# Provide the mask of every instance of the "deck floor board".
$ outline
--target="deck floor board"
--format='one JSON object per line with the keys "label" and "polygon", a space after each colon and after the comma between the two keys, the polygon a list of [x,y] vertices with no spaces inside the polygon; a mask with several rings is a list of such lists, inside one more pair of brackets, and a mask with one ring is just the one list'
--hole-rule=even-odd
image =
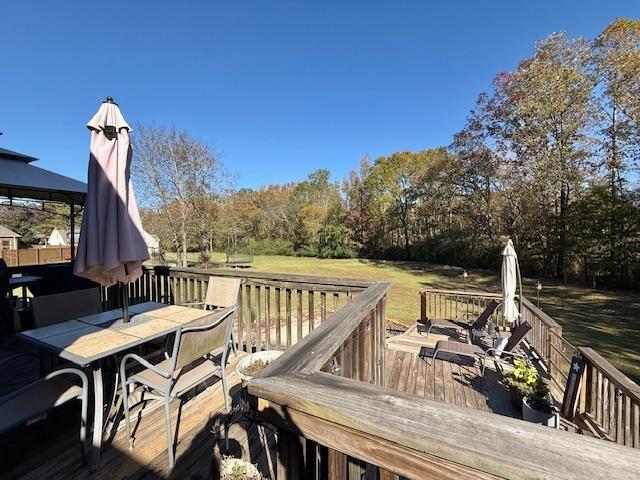
{"label": "deck floor board", "polygon": [[[230,432],[230,450],[225,452],[221,425],[225,417],[220,385],[216,382],[207,388],[202,388],[182,403],[178,432],[177,459],[175,468],[170,472],[167,459],[163,408],[148,409],[137,425],[133,450],[130,449],[122,426],[104,447],[99,470],[92,474],[81,464],[78,445],[79,405],[75,402],[57,409],[43,422],[20,428],[3,437],[0,447],[0,469],[3,479],[36,479],[92,480],[170,478],[208,479],[213,467],[223,453],[243,458],[254,463],[267,478],[275,478],[274,469],[276,462],[275,438],[271,430],[246,423],[232,425]],[[420,355],[420,348],[425,345],[424,339],[405,338],[398,342],[388,341],[385,372],[388,387],[424,397],[475,409],[516,416],[504,387],[499,384],[496,372],[489,367],[485,380],[481,379],[479,365],[459,365],[439,359],[435,362]],[[38,363],[32,361],[12,369],[0,371],[0,395],[16,387],[16,378],[36,378]],[[234,401],[238,398],[240,381],[235,373],[236,359],[232,359],[227,371]],[[0,352],[0,358],[12,353],[19,347],[2,341]],[[172,419],[174,430],[180,403],[172,402]],[[443,336],[437,334],[428,340],[434,342]]]}
{"label": "deck floor board", "polygon": [[[393,389],[468,408],[496,413],[519,418],[519,412],[515,410],[511,404],[510,395],[498,379],[498,375],[490,361],[483,380],[479,363],[472,364],[460,363],[439,359],[434,362],[429,353],[437,341],[450,338],[439,332],[431,333],[427,339],[416,327],[412,327],[406,333],[387,339],[387,358],[393,358],[393,362],[387,362],[386,369],[387,386]],[[456,336],[452,340],[459,340]]]}
{"label": "deck floor board", "polygon": [[[0,462],[1,477],[8,480],[21,479],[107,480],[116,479],[186,478],[194,480],[211,478],[210,473],[222,454],[241,457],[254,463],[267,478],[275,479],[275,437],[269,429],[245,422],[232,425],[229,435],[229,451],[225,451],[223,438],[224,404],[219,381],[193,393],[182,405],[177,401],[172,402],[172,425],[175,432],[178,411],[181,406],[175,467],[172,472],[168,466],[163,408],[149,408],[136,427],[134,449],[130,450],[122,424],[110,443],[103,446],[100,468],[93,475],[81,464],[78,438],[79,420],[79,405],[75,402],[55,410],[46,421],[17,429],[3,438]],[[227,369],[230,388],[236,403],[240,390],[239,379],[235,373],[236,359],[232,359]],[[28,369],[21,365],[17,371],[25,373]],[[0,358],[7,354],[5,348]]]}

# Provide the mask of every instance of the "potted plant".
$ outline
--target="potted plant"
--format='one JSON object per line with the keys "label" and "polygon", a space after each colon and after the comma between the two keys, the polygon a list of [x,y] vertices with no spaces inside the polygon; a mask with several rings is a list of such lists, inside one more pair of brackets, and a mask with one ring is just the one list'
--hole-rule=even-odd
{"label": "potted plant", "polygon": [[548,386],[544,380],[538,376],[529,393],[523,398],[522,409],[522,413],[523,419],[534,423],[538,423],[555,428],[557,428],[559,423],[558,415],[554,408]]}
{"label": "potted plant", "polygon": [[264,476],[257,470],[256,466],[248,462],[238,458],[226,457],[222,459],[220,466],[220,480],[264,480]]}
{"label": "potted plant", "polygon": [[254,352],[249,355],[242,358],[238,363],[236,367],[236,372],[239,378],[244,382],[249,380],[282,354],[282,351],[274,350],[267,350],[261,351]]}
{"label": "potted plant", "polygon": [[537,370],[521,360],[514,360],[514,369],[502,375],[502,382],[512,394],[513,404],[516,409],[520,409],[522,404],[523,398],[529,395],[535,383],[539,376]]}
{"label": "potted plant", "polygon": [[514,395],[516,401],[517,407],[522,409],[522,416],[524,420],[542,424],[553,427],[558,427],[558,415],[554,410],[548,386],[535,368],[528,365],[523,361],[514,361],[515,368],[511,371],[503,374],[502,379],[503,383]]}

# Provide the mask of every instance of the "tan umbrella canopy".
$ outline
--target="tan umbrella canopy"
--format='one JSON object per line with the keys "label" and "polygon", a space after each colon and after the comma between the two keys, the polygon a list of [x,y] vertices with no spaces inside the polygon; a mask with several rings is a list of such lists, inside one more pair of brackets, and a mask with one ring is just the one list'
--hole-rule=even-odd
{"label": "tan umbrella canopy", "polygon": [[131,130],[113,99],[108,97],[87,125],[91,133],[87,194],[77,254],[74,267],[74,273],[99,283],[104,286],[110,286],[118,282],[126,283],[134,281],[142,275],[142,262],[149,258],[139,214],[129,174],[132,152],[129,136]]}
{"label": "tan umbrella canopy", "polygon": [[509,239],[502,253],[503,259],[501,273],[502,295],[502,300],[503,316],[510,322],[514,322],[520,315],[515,301],[516,289],[520,284],[520,300],[522,297],[522,291],[518,261],[516,252],[514,248],[512,240]]}

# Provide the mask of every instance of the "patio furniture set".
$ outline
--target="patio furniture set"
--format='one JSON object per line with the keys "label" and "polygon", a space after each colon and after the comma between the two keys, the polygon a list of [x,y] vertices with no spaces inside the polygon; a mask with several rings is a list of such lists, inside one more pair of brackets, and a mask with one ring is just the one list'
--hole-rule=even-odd
{"label": "patio furniture set", "polygon": [[[88,410],[89,398],[93,396],[93,437],[91,449],[91,470],[98,468],[103,435],[117,423],[121,411],[124,417],[128,438],[131,438],[130,411],[132,399],[144,397],[144,401],[155,399],[164,405],[169,463],[172,468],[175,462],[170,403],[213,377],[220,377],[226,412],[230,409],[225,367],[230,349],[235,354],[233,327],[240,287],[240,279],[209,277],[205,302],[200,304],[168,305],[150,301],[130,306],[131,321],[124,323],[121,309],[103,311],[98,288],[34,297],[32,303],[35,328],[16,334],[19,340],[39,349],[43,367],[48,372],[41,378],[0,398],[0,433],[37,420],[55,408],[77,398],[81,403],[80,439],[83,463],[86,459],[85,446],[89,419]],[[143,354],[143,348],[159,341],[166,347],[161,359]],[[1,366],[6,369],[12,361],[23,353],[2,359]],[[105,399],[105,384],[113,384],[113,393]],[[110,362],[113,368],[105,368]]]}
{"label": "patio furniture set", "polygon": [[499,306],[498,302],[492,299],[472,324],[443,318],[428,317],[423,321],[419,321],[426,329],[426,338],[434,327],[438,329],[452,330],[456,332],[465,334],[467,342],[451,340],[441,340],[437,341],[431,356],[433,361],[443,354],[449,354],[458,359],[480,360],[482,367],[482,376],[484,377],[487,361],[492,360],[495,364],[504,363],[507,357],[514,357],[529,361],[528,356],[515,351],[532,327],[527,321],[520,322],[513,330],[508,339],[487,349],[473,343],[475,339],[481,338],[492,337],[486,330],[491,316]]}

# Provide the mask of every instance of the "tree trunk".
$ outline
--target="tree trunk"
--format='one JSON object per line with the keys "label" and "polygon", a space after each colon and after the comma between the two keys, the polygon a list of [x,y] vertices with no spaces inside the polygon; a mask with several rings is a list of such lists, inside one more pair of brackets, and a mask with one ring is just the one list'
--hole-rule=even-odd
{"label": "tree trunk", "polygon": [[182,264],[183,268],[188,266],[187,255],[187,240],[186,229],[183,227],[181,234],[182,236]]}

